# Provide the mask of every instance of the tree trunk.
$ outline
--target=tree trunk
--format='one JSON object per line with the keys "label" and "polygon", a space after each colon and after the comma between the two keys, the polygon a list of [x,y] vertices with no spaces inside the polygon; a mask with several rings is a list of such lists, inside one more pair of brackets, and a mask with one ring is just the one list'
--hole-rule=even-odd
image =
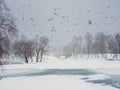
{"label": "tree trunk", "polygon": [[36,62],[38,62],[39,57],[39,53],[37,53],[36,58]]}
{"label": "tree trunk", "polygon": [[31,62],[33,62],[33,58],[31,57],[30,56]]}
{"label": "tree trunk", "polygon": [[28,59],[26,54],[25,57],[25,62],[28,63]]}
{"label": "tree trunk", "polygon": [[41,57],[40,62],[42,62],[43,52],[43,48],[41,51]]}

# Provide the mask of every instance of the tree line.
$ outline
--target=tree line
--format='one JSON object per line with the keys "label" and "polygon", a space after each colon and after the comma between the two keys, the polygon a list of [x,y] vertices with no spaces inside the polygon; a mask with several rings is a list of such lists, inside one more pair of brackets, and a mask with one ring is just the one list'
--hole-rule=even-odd
{"label": "tree line", "polygon": [[92,33],[86,32],[87,33],[83,36],[74,36],[71,42],[65,47],[64,48],[64,52],[68,54],[77,55],[87,55],[88,59],[90,57],[99,57],[99,55],[100,55],[105,58],[106,58],[107,54],[109,54],[113,55],[114,58],[117,58],[120,53],[120,33],[112,34],[108,34],[103,32],[99,32],[94,35],[90,34]]}

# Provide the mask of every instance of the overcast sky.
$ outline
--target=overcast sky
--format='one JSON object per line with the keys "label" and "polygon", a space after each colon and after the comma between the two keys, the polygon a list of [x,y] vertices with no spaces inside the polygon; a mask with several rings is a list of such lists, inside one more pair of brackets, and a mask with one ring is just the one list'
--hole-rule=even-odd
{"label": "overcast sky", "polygon": [[11,9],[11,12],[16,19],[16,22],[18,26],[19,31],[25,35],[29,38],[33,38],[34,36],[38,34],[43,35],[47,35],[50,39],[50,44],[53,45],[61,46],[66,45],[70,42],[72,37],[76,35],[78,36],[80,35],[84,35],[86,31],[87,32],[90,32],[94,34],[94,33],[102,31],[106,33],[112,33],[119,32],[120,30],[120,0],[6,0],[7,3],[9,8]]}

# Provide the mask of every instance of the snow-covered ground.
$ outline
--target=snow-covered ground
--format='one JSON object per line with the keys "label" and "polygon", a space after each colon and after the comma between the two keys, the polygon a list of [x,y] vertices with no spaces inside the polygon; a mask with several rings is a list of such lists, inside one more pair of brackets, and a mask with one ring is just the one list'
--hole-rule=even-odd
{"label": "snow-covered ground", "polygon": [[5,65],[4,68],[3,77],[0,81],[0,90],[43,90],[119,90],[120,88],[120,61],[114,61],[96,60],[81,60],[80,58],[76,60],[73,59],[75,58],[70,58],[66,60],[61,60],[52,56],[47,56],[43,62],[41,63],[37,63],[21,64]]}

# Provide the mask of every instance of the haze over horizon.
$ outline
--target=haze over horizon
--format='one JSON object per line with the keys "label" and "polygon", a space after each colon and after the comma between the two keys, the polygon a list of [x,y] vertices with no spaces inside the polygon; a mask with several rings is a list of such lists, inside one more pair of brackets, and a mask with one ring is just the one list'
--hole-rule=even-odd
{"label": "haze over horizon", "polygon": [[34,36],[39,34],[48,36],[50,40],[50,45],[57,46],[64,46],[68,44],[71,40],[73,36],[76,36],[83,35],[87,32],[94,34],[98,32],[112,33],[116,33],[120,32],[120,26],[119,28],[120,22],[120,15],[119,8],[120,0],[6,0],[6,2],[11,11],[12,15],[15,16],[16,21],[19,31],[29,38],[33,38]]}

